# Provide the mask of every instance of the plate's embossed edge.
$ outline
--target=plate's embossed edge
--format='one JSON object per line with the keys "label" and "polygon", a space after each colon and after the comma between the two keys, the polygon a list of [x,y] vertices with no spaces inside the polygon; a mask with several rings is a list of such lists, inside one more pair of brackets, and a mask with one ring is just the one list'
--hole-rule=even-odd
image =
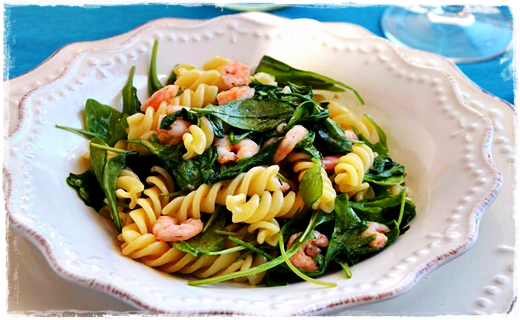
{"label": "plate's embossed edge", "polygon": [[[489,199],[478,206],[479,207],[486,207],[488,203],[486,202],[492,200],[496,194],[494,194],[490,196],[491,199],[487,198]],[[94,61],[90,61],[91,65],[95,67],[96,65],[97,67],[98,63]],[[343,301],[339,303],[339,305],[343,304],[347,301]],[[477,215],[475,218],[475,219],[477,222],[479,217]],[[318,309],[313,308],[312,312],[313,311],[317,311]],[[366,298],[366,297],[361,299],[363,302]],[[428,268],[427,268],[422,272],[426,272]],[[330,306],[334,306],[337,304],[331,304],[333,305],[328,305]],[[63,73],[64,75],[66,72],[66,70],[64,70]],[[452,254],[458,251],[459,250],[455,250]],[[437,260],[442,260],[443,257],[442,257]],[[413,281],[411,282],[415,282],[417,279],[417,278]],[[146,53],[146,51],[145,51],[141,53]],[[461,248],[459,249],[463,249],[465,248]],[[302,313],[300,314],[304,314],[306,313]],[[371,300],[372,298],[368,299]],[[360,300],[356,301],[359,302]],[[476,221],[475,224],[477,224]],[[151,25],[150,27],[152,27]],[[382,60],[384,60],[383,58]],[[51,96],[50,98],[52,98]],[[471,110],[473,110],[472,108]],[[433,265],[435,265],[434,263]],[[430,265],[429,267],[431,267]],[[383,294],[382,296],[384,296]],[[476,237],[476,234],[475,235]]]}

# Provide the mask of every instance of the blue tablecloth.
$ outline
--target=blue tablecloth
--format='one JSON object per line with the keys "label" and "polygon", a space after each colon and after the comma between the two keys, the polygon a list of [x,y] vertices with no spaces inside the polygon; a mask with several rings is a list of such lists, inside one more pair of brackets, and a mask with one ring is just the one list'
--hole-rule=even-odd
{"label": "blue tablecloth", "polygon": [[[151,4],[147,5],[87,6],[80,7],[58,6],[19,6],[5,5],[5,60],[4,80],[18,76],[36,67],[60,48],[72,42],[98,40],[117,35],[131,30],[151,20],[167,17],[202,19],[208,19],[218,16],[237,13],[236,12],[211,5],[192,5],[188,6],[160,4]],[[305,6],[299,5],[284,8],[271,13],[288,18],[309,18],[325,22],[345,22],[354,23],[364,27],[377,35],[381,36],[380,19],[386,6],[329,6],[319,5]],[[511,103],[514,103],[514,90],[513,55],[512,50],[502,56],[486,62],[459,65],[460,69],[473,81],[487,91]]]}

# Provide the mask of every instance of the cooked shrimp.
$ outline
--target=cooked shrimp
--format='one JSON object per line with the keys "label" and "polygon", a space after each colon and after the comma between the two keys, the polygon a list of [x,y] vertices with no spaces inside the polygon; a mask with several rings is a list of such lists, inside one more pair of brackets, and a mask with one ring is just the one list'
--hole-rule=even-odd
{"label": "cooked shrimp", "polygon": [[322,158],[322,164],[325,170],[330,171],[330,170],[334,170],[335,167],[338,163],[341,156],[342,155],[332,155],[330,156],[326,156]]}
{"label": "cooked shrimp", "polygon": [[263,143],[262,148],[264,148],[271,144],[272,143],[278,140],[280,138],[276,137],[272,137],[274,138],[271,138],[264,142],[264,145]]}
{"label": "cooked shrimp", "polygon": [[288,131],[286,135],[281,142],[278,147],[275,155],[273,161],[274,164],[276,164],[283,160],[295,147],[299,142],[301,142],[308,133],[308,130],[304,127],[300,125],[296,125]]}
{"label": "cooked shrimp", "polygon": [[167,85],[157,91],[141,105],[141,111],[145,112],[148,107],[152,107],[156,110],[158,109],[161,103],[165,101],[169,104],[171,101],[177,94],[179,90],[179,87],[175,85]]}
{"label": "cooked shrimp", "polygon": [[184,106],[174,105],[167,107],[167,113],[169,114],[174,113],[181,110],[182,109],[190,110],[190,107]]}
{"label": "cooked shrimp", "polygon": [[237,159],[246,158],[250,157],[257,153],[260,149],[258,145],[253,140],[249,139],[243,139],[234,145],[234,146],[237,151]]}
{"label": "cooked shrimp", "polygon": [[230,144],[228,136],[223,137],[225,138],[217,139],[214,143],[214,145],[217,146],[217,161],[222,164],[244,158],[250,157],[257,153],[260,149],[258,145],[254,141],[250,139],[243,139],[234,145]]}
{"label": "cooked shrimp", "polygon": [[390,229],[385,225],[380,223],[374,222],[367,222],[368,226],[368,228],[359,235],[362,237],[367,237],[371,236],[375,234],[376,238],[372,241],[369,244],[370,247],[381,248],[385,245],[388,239],[387,238],[384,234],[385,233],[390,231]]}
{"label": "cooked shrimp", "polygon": [[185,133],[189,132],[189,128],[191,124],[190,122],[182,119],[183,118],[178,118],[173,122],[169,130],[161,129],[160,125],[165,115],[160,115],[158,120],[157,129],[159,133],[157,136],[161,135],[164,138],[160,138],[162,143],[167,143],[171,145],[176,145],[182,141],[182,137]]}
{"label": "cooked shrimp", "polygon": [[240,86],[249,84],[250,80],[250,68],[246,65],[239,62],[230,62],[220,68],[221,77],[227,89]]}
{"label": "cooked shrimp", "polygon": [[173,242],[186,240],[191,238],[202,232],[203,228],[203,224],[200,220],[191,218],[182,223],[178,223],[177,219],[169,216],[160,216],[153,227],[153,233],[159,241],[169,242]]}
{"label": "cooked shrimp", "polygon": [[[306,241],[304,245],[289,259],[292,264],[296,267],[308,272],[313,272],[318,270],[317,264],[312,258],[319,254],[322,251],[317,247],[327,247],[329,243],[328,238],[317,231],[313,232],[314,239],[310,239]],[[298,233],[291,236],[287,246],[288,251],[293,242],[301,233]]]}
{"label": "cooked shrimp", "polygon": [[348,130],[345,130],[345,134],[348,139],[351,140],[357,140],[355,141],[359,140],[357,136],[354,132],[354,131],[350,129],[346,129]]}
{"label": "cooked shrimp", "polygon": [[283,133],[284,127],[288,124],[285,122],[280,123],[276,128],[276,131],[279,133]]}
{"label": "cooked shrimp", "polygon": [[225,91],[223,91],[217,94],[217,100],[219,105],[222,105],[228,103],[228,102],[253,98],[255,92],[254,88],[250,88],[249,86],[243,86],[239,87],[234,87],[229,90]]}

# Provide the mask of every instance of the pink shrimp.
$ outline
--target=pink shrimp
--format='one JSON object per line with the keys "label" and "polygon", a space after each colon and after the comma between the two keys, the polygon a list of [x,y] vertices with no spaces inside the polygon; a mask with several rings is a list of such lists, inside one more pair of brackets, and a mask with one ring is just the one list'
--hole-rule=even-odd
{"label": "pink shrimp", "polygon": [[380,223],[374,222],[367,222],[368,226],[368,228],[359,235],[362,237],[367,237],[371,236],[375,234],[376,238],[372,241],[369,244],[370,247],[381,248],[385,245],[388,239],[387,238],[384,234],[385,233],[390,231],[390,229],[385,225]]}
{"label": "pink shrimp", "polygon": [[153,227],[153,233],[159,241],[170,242],[174,242],[186,240],[191,238],[202,232],[203,228],[203,224],[200,220],[191,218],[182,223],[178,223],[177,219],[169,216],[160,216]]}
{"label": "pink shrimp", "polygon": [[326,156],[322,158],[322,164],[325,170],[330,171],[330,170],[334,170],[335,166],[338,164],[340,156],[342,155],[329,155],[331,156]]}
{"label": "pink shrimp", "polygon": [[141,111],[146,112],[147,107],[152,107],[156,110],[158,109],[161,103],[165,101],[169,104],[171,101],[177,94],[179,90],[179,87],[175,85],[167,85],[154,93],[151,97],[147,99],[141,107]]}
{"label": "pink shrimp", "polygon": [[219,105],[222,105],[232,101],[248,99],[253,97],[255,92],[254,88],[251,88],[247,86],[243,86],[239,87],[234,87],[229,90],[225,91],[223,91],[217,94],[217,100]]}
{"label": "pink shrimp", "polygon": [[246,65],[239,62],[230,62],[220,68],[221,77],[227,89],[240,86],[250,84],[250,68]]}
{"label": "pink shrimp", "polygon": [[182,141],[182,137],[185,133],[189,132],[189,128],[191,124],[189,121],[183,120],[182,118],[178,118],[171,125],[170,129],[166,130],[160,128],[161,122],[165,115],[160,115],[158,120],[157,127],[158,132],[164,137],[161,140],[161,142],[166,143],[166,139],[168,144],[172,145],[176,145]]}
{"label": "pink shrimp", "polygon": [[348,139],[353,140],[357,140],[355,141],[359,140],[357,136],[354,132],[354,131],[350,129],[346,129],[348,130],[345,130],[345,134]]}
{"label": "pink shrimp", "polygon": [[250,157],[257,153],[260,149],[258,145],[253,141],[249,139],[243,139],[234,145],[230,144],[228,136],[223,137],[225,138],[217,139],[214,143],[214,145],[217,146],[217,161],[222,164],[244,158]]}
{"label": "pink shrimp", "polygon": [[278,140],[280,138],[278,137],[275,137],[271,138],[264,142],[264,145],[263,143],[262,148],[264,148],[271,144],[272,143]]}
{"label": "pink shrimp", "polygon": [[301,142],[308,133],[308,130],[304,127],[300,125],[296,125],[287,132],[286,135],[281,142],[278,147],[275,155],[273,161],[274,164],[276,164],[283,160],[295,147],[299,142]]}
{"label": "pink shrimp", "polygon": [[[307,240],[305,244],[289,259],[292,264],[296,267],[308,272],[313,272],[318,270],[317,264],[312,258],[319,254],[322,251],[317,247],[327,247],[329,243],[328,238],[317,231],[313,232],[314,239]],[[287,246],[288,251],[293,242],[301,233],[298,233],[291,236]]]}

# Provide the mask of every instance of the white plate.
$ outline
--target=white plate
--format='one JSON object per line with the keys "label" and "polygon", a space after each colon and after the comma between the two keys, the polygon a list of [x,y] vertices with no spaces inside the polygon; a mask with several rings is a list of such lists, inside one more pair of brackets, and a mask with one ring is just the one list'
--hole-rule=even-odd
{"label": "white plate", "polygon": [[[247,23],[245,22],[250,23],[249,19],[241,18],[237,16],[234,16],[237,21],[231,21],[234,23],[229,23],[229,20],[224,26],[231,30],[230,40],[233,40],[233,37],[240,36],[240,32],[238,31],[234,31],[232,30],[237,30],[235,23]],[[103,64],[102,60],[99,61],[100,63],[94,60],[87,60],[89,61],[85,64],[89,66],[90,66],[91,69],[95,69],[97,73],[98,72],[102,73],[107,70],[106,68],[102,68]],[[449,242],[452,234],[444,233],[445,231],[444,229],[437,232],[430,230],[432,232],[427,234],[434,238],[438,237],[440,234],[441,238],[443,236],[448,236],[440,241],[443,242]],[[149,31],[150,30],[154,28],[152,28],[155,24],[155,27],[167,25],[166,20],[164,20],[144,27],[137,30],[139,31],[131,32],[131,34],[136,34],[140,32],[140,31],[145,32],[147,27]],[[54,101],[58,101],[63,98],[61,98],[54,100],[55,99],[52,95],[46,93],[53,92],[50,90],[45,93],[43,97],[45,97],[41,101],[43,106],[50,99]],[[414,264],[413,261],[415,258],[415,261],[421,260],[420,257],[424,252],[423,250],[420,254],[419,251],[416,251],[419,257],[419,259],[415,257],[408,257],[405,259],[411,258],[410,260],[410,264],[413,268]],[[366,61],[369,64],[373,62],[375,61],[370,61],[370,56],[374,57],[374,52],[370,53],[370,48],[369,51],[364,53],[369,57]],[[281,309],[275,310],[273,311],[283,314],[288,312],[290,313],[292,312],[282,308]],[[48,87],[43,89],[55,88],[54,87],[59,84],[60,80],[56,81],[58,82],[55,82]],[[405,286],[406,287],[401,286],[401,290],[405,288],[408,288],[410,284],[417,280],[417,278],[413,278],[410,283]],[[61,92],[65,98],[67,97],[67,93],[63,91],[58,91],[58,96],[59,96]],[[124,36],[121,36],[116,39],[111,39],[109,40],[113,40],[113,43],[118,43],[118,38],[119,40]],[[277,18],[272,18],[273,20],[277,20],[276,24],[277,23],[285,20]],[[137,48],[142,49],[143,49],[143,52],[146,48],[146,45],[149,45],[149,43],[146,44],[140,47]],[[311,308],[321,308],[325,305],[322,304],[321,307],[319,305],[309,308],[309,311]],[[39,98],[34,96],[34,93],[33,96],[29,96],[29,97],[26,101],[26,102],[33,98]],[[360,46],[360,52],[364,52],[366,48]],[[428,81],[430,80],[424,80],[428,83],[431,83],[431,85],[435,85],[435,81],[431,82]],[[92,263],[88,262],[86,267],[92,267]],[[263,28],[267,27],[265,26],[258,25],[257,27],[255,23],[255,28],[265,27]],[[393,291],[390,293],[391,295],[396,293],[400,291],[398,289],[397,291]],[[259,300],[258,305],[263,305],[261,304],[266,301],[260,301]],[[385,58],[381,58],[380,56],[379,57],[383,63]],[[293,303],[296,304],[299,302],[293,300],[292,304]],[[275,42],[276,38],[274,39],[268,39]],[[28,84],[30,87],[30,83],[25,83],[26,87]],[[343,289],[343,291],[349,291],[349,289]],[[35,77],[32,77],[33,80],[39,78]],[[378,299],[375,297],[371,297],[371,299]],[[254,16],[250,16],[253,18],[249,18],[254,20]],[[134,37],[133,40],[137,40],[135,39],[139,37]],[[382,50],[385,48],[380,48],[382,49],[375,49],[378,50]],[[277,35],[275,32],[274,34],[275,38]],[[382,53],[378,51],[375,53],[380,53],[380,55]],[[435,242],[436,241],[431,241],[430,244]],[[220,21],[224,21],[224,19],[220,19]],[[447,232],[451,232],[454,230],[450,230]],[[110,67],[110,64],[107,64],[108,67]],[[429,71],[424,71],[428,74]],[[43,107],[38,110],[43,110]],[[362,283],[358,285],[365,285]],[[191,40],[195,39],[196,40],[195,38],[191,38]],[[55,60],[51,60],[56,62],[56,57]],[[188,38],[188,41],[190,41],[190,38]],[[135,43],[131,43],[132,46]],[[82,51],[78,50],[78,53]],[[397,77],[399,77],[399,74],[397,74]],[[15,82],[16,79],[11,82]],[[423,270],[419,272],[422,272],[426,270]],[[416,276],[419,273],[415,273]],[[103,290],[103,288],[97,288]],[[276,301],[275,303],[272,305],[276,305]],[[65,82],[70,83],[70,82],[65,81]],[[97,225],[98,229],[99,231],[99,225],[98,227]],[[82,269],[81,271],[86,271]],[[330,299],[331,301],[335,299]],[[251,62],[249,61],[244,61],[247,62]],[[310,22],[306,22],[306,24],[308,23]],[[370,40],[368,41],[372,41],[374,40]],[[126,44],[128,45],[128,41]],[[126,77],[126,73],[124,76]],[[50,226],[51,228],[52,230],[52,226]],[[99,271],[97,274],[99,275]],[[92,284],[96,285],[96,283]],[[182,41],[182,37],[181,40],[179,41]],[[49,227],[48,225],[45,226]],[[65,57],[64,54],[63,57]],[[12,116],[11,119],[13,119]],[[35,119],[38,120],[38,118]],[[432,249],[434,248],[429,249],[432,250]],[[53,262],[56,263],[56,261]],[[354,272],[356,272],[355,269]],[[96,274],[95,271],[94,274]],[[245,16],[240,16],[243,17]],[[158,34],[153,34],[156,35]],[[80,59],[82,58],[77,58]],[[432,73],[435,74],[437,73]],[[456,117],[451,117],[454,118]],[[79,261],[82,262],[84,261]],[[291,307],[293,306],[288,306]],[[305,311],[304,309],[303,312]]]}

